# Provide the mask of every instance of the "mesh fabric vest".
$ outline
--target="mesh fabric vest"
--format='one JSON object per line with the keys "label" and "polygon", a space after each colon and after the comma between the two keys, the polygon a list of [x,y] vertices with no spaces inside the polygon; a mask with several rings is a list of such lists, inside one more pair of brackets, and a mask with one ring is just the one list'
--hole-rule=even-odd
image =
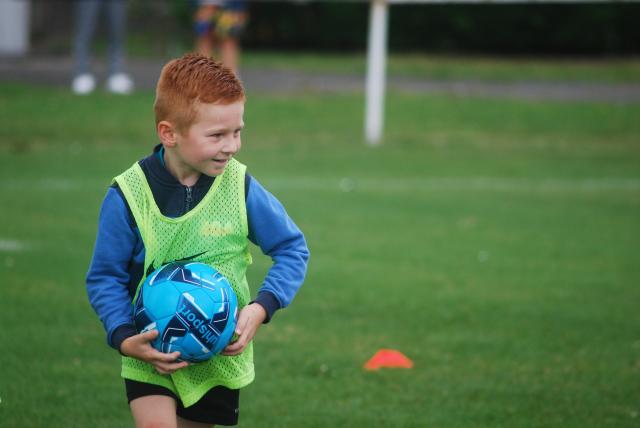
{"label": "mesh fabric vest", "polygon": [[[188,259],[209,264],[225,275],[235,290],[240,308],[248,304],[250,295],[245,273],[251,259],[248,249],[248,231],[244,187],[246,166],[232,159],[222,174],[216,178],[209,191],[198,205],[181,217],[171,218],[162,215],[156,204],[144,174],[138,163],[114,179],[124,194],[141,234],[145,248],[145,261],[144,272],[149,273],[164,264],[175,260]],[[152,365],[133,358],[122,357],[122,378],[159,385],[168,388],[179,396],[185,407],[195,404],[212,386],[221,385],[235,389],[243,387],[253,381],[254,374],[252,342],[241,355],[231,357],[218,355],[205,362],[193,364],[170,375],[160,375]],[[138,286],[138,292],[145,279],[145,275]]]}

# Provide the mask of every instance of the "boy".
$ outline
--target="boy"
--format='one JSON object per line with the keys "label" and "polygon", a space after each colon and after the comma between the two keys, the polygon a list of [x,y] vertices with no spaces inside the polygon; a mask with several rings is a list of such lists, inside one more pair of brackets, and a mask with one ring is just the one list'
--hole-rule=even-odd
{"label": "boy", "polygon": [[[114,179],[102,205],[95,250],[86,281],[89,300],[106,328],[108,344],[123,354],[122,370],[131,411],[137,426],[204,427],[214,424],[235,425],[238,419],[239,389],[253,381],[252,339],[260,325],[269,321],[275,311],[288,305],[303,282],[309,254],[304,237],[279,202],[245,171],[246,167],[232,158],[240,149],[245,97],[242,85],[232,71],[218,62],[197,54],[187,54],[166,64],[158,80],[155,104],[156,128],[160,143],[151,154]],[[237,294],[240,308],[235,339],[217,356],[206,362],[195,364],[175,361],[179,353],[166,354],[157,351],[148,343],[159,334],[154,330],[137,335],[132,318],[132,298],[147,273],[170,261],[188,259],[211,264],[228,278]],[[274,262],[254,300],[250,301],[245,272],[251,260],[248,250],[249,240],[259,246]]]}

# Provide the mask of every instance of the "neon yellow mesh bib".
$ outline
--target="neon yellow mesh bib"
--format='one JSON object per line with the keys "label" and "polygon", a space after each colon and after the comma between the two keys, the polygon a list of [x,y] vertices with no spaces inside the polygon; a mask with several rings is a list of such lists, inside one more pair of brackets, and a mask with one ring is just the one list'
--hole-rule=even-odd
{"label": "neon yellow mesh bib", "polygon": [[[150,272],[166,263],[199,255],[191,260],[210,264],[228,278],[237,295],[239,308],[248,304],[250,294],[245,274],[251,259],[248,249],[248,231],[244,187],[246,166],[232,159],[221,176],[217,177],[209,191],[198,205],[182,217],[172,218],[163,216],[157,206],[143,172],[137,163],[115,179],[127,200],[141,234],[145,247],[145,261],[144,272]],[[178,395],[186,408],[195,403],[212,387],[220,385],[235,389],[245,386],[254,380],[253,349],[251,342],[241,355],[230,357],[218,355],[203,363],[193,364],[170,375],[160,375],[152,365],[133,358],[122,357],[122,378],[159,385],[168,388]],[[144,276],[137,288],[145,281]]]}

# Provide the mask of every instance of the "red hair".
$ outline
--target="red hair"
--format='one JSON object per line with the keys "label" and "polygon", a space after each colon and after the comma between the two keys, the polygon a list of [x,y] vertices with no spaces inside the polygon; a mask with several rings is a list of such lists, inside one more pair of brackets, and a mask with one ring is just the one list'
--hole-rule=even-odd
{"label": "red hair", "polygon": [[195,53],[190,53],[169,62],[163,67],[158,81],[154,106],[156,125],[161,121],[166,120],[175,125],[178,131],[183,132],[189,128],[195,119],[197,103],[228,104],[245,100],[244,87],[232,70],[211,58]]}

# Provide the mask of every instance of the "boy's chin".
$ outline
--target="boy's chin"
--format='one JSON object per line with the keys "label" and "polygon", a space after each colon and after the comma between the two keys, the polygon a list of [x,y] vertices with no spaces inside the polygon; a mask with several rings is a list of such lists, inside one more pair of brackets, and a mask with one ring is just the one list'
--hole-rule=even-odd
{"label": "boy's chin", "polygon": [[228,160],[223,162],[217,161],[212,160],[205,173],[206,174],[210,176],[214,176],[221,175],[224,171],[226,168],[229,162]]}
{"label": "boy's chin", "polygon": [[225,170],[225,168],[210,168],[205,171],[202,171],[202,173],[210,177],[215,177],[219,176],[223,174]]}

